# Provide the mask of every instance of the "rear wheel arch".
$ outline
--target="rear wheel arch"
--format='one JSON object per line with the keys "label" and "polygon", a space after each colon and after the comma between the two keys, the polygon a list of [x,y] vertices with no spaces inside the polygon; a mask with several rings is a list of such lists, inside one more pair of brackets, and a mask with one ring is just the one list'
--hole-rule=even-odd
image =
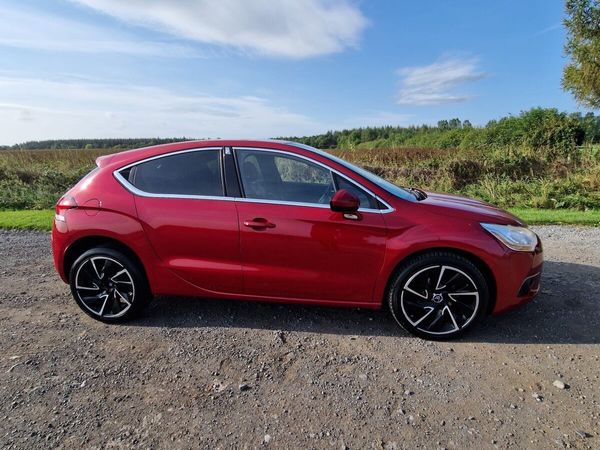
{"label": "rear wheel arch", "polygon": [[119,251],[125,255],[138,265],[147,282],[149,281],[145,266],[137,255],[129,246],[118,240],[110,237],[99,235],[81,237],[73,242],[66,250],[63,260],[63,266],[64,272],[68,278],[72,266],[79,257],[85,252],[91,249],[100,247],[109,248]]}
{"label": "rear wheel arch", "polygon": [[439,252],[451,253],[462,257],[468,260],[476,266],[480,270],[488,285],[489,291],[489,301],[487,311],[488,314],[493,311],[496,303],[496,299],[497,287],[496,280],[491,269],[482,259],[470,252],[451,247],[431,247],[414,252],[406,256],[395,264],[394,268],[390,273],[387,280],[383,303],[388,296],[389,291],[397,273],[406,262],[424,255]]}

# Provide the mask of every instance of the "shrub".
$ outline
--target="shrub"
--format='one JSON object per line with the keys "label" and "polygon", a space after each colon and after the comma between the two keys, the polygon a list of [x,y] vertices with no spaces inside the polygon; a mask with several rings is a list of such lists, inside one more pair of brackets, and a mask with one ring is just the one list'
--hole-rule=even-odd
{"label": "shrub", "polygon": [[452,187],[455,189],[460,189],[469,184],[477,182],[482,174],[482,166],[479,162],[472,160],[454,160],[449,163],[448,168],[448,172],[452,181]]}
{"label": "shrub", "polygon": [[496,153],[485,161],[485,171],[496,176],[504,176],[512,180],[516,180],[524,178],[533,178],[543,174],[546,169],[547,162],[537,156],[521,153],[506,153],[500,154]]}

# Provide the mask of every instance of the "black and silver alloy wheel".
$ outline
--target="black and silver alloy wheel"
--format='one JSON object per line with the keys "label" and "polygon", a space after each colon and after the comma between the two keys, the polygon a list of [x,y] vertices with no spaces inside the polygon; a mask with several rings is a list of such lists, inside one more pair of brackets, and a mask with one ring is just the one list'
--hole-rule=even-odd
{"label": "black and silver alloy wheel", "polygon": [[96,248],[87,251],[78,258],[73,265],[70,272],[70,281],[72,293],[76,301],[83,311],[95,319],[106,322],[117,322],[133,317],[148,301],[150,297],[145,277],[136,264],[123,254],[111,248]]}
{"label": "black and silver alloy wheel", "polygon": [[108,318],[116,318],[124,315],[131,308],[135,295],[135,288],[132,276],[122,264],[112,258],[104,256],[96,256],[88,259],[79,266],[75,276],[75,288],[78,296],[82,303],[92,314]]}
{"label": "black and silver alloy wheel", "polygon": [[402,289],[401,296],[401,306],[403,314],[412,325],[425,332],[435,334],[448,334],[459,330],[468,324],[475,316],[479,300],[479,293],[472,279],[462,271],[454,267],[445,265],[434,265],[420,270],[408,279]]}
{"label": "black and silver alloy wheel", "polygon": [[488,295],[487,283],[478,268],[470,261],[456,254],[445,252],[435,252],[430,254],[426,254],[404,264],[400,269],[389,292],[389,304],[394,317],[399,324],[413,334],[430,339],[450,339],[458,336],[480,317],[487,307]]}

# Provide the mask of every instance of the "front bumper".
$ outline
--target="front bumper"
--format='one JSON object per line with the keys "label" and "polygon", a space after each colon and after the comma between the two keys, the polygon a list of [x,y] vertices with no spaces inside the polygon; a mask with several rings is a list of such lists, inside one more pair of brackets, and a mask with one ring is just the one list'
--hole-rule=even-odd
{"label": "front bumper", "polygon": [[493,314],[498,314],[518,307],[534,299],[539,292],[543,267],[543,252],[540,240],[534,252],[522,252],[508,251],[502,261],[496,266],[495,275],[497,288],[496,302],[493,310]]}

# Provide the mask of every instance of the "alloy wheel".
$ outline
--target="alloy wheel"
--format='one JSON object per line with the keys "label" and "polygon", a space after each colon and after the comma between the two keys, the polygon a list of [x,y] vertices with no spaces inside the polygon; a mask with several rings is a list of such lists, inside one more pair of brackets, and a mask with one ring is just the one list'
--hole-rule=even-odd
{"label": "alloy wheel", "polygon": [[112,258],[104,256],[94,256],[86,260],[78,267],[75,277],[75,291],[82,305],[94,315],[106,319],[122,317],[132,307],[135,297],[135,287],[132,275],[120,262]]}
{"label": "alloy wheel", "polygon": [[455,333],[464,328],[474,319],[478,311],[480,296],[477,286],[471,277],[458,268],[448,265],[433,265],[424,268],[412,275],[405,283],[400,294],[400,304],[402,312],[408,322],[413,326],[424,333],[436,335],[442,335]]}

